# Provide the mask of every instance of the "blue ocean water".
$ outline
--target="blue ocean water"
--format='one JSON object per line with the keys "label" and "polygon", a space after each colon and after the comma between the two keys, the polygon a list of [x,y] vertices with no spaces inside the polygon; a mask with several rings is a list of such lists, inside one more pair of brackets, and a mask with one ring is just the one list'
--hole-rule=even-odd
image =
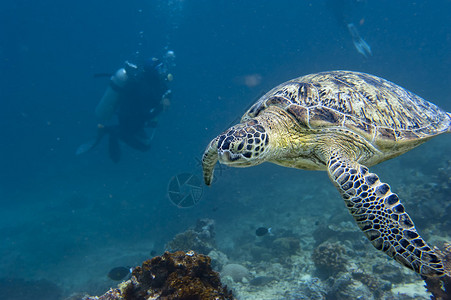
{"label": "blue ocean water", "polygon": [[[198,218],[211,218],[217,221],[217,246],[232,252],[234,237],[260,226],[283,226],[296,230],[297,225],[285,210],[308,208],[307,212],[321,220],[326,206],[320,210],[300,201],[294,187],[306,183],[315,192],[326,190],[336,198],[322,200],[339,210],[345,207],[325,174],[264,165],[247,169],[223,169],[212,188],[205,188],[201,201],[191,209],[180,209],[171,204],[167,195],[168,182],[175,175],[186,171],[201,177],[200,157],[208,142],[235,121],[256,98],[276,85],[294,77],[321,71],[342,69],[360,71],[383,77],[404,87],[451,112],[451,23],[449,19],[451,1],[349,1],[253,1],[162,0],[146,1],[29,1],[19,0],[1,3],[0,76],[0,126],[2,134],[0,185],[0,278],[10,300],[14,298],[16,279],[29,281],[45,279],[61,287],[61,299],[75,292],[103,293],[108,286],[115,285],[104,277],[116,265],[138,265],[154,251],[159,255],[173,236],[193,225]],[[171,71],[175,78],[170,84],[173,94],[169,110],[161,113],[150,152],[142,153],[124,146],[122,159],[117,165],[108,158],[106,140],[91,152],[81,156],[74,155],[78,146],[96,135],[96,123],[94,110],[108,83],[108,78],[93,78],[96,73],[112,73],[138,52],[147,56],[162,56],[168,48],[176,52],[176,64]],[[406,170],[432,174],[451,158],[449,136],[441,136],[420,148],[374,168],[384,180],[395,186],[409,180]],[[349,34],[337,16],[337,3],[345,8],[347,21],[353,22],[372,50],[372,55],[365,57],[356,51]],[[430,199],[437,204],[451,202],[449,199]],[[262,221],[262,214],[270,221]]]}

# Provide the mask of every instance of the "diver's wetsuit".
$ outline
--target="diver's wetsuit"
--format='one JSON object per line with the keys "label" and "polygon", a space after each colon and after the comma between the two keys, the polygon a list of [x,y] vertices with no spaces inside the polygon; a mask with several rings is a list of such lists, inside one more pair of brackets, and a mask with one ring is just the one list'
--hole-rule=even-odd
{"label": "diver's wetsuit", "polygon": [[107,125],[99,127],[99,131],[96,143],[97,145],[105,134],[109,134],[109,154],[111,159],[115,162],[119,161],[120,157],[120,151],[119,140],[121,140],[132,148],[142,151],[148,151],[150,148],[150,140],[145,131],[145,127],[156,127],[156,123],[153,119],[163,110],[162,97],[168,90],[166,83],[156,68],[143,69],[139,68],[135,70],[128,70],[129,76],[126,84],[123,88],[112,85],[112,88],[120,94],[117,112],[118,124],[112,125]]}

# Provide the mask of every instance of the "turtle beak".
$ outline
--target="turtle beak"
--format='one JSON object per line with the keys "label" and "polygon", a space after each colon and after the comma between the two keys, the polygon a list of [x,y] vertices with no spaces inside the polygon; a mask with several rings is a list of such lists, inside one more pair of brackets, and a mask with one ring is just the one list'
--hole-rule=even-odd
{"label": "turtle beak", "polygon": [[218,137],[217,137],[210,142],[205,151],[202,158],[202,164],[204,181],[206,185],[211,185],[213,179],[214,171],[215,166],[218,160]]}
{"label": "turtle beak", "polygon": [[218,161],[223,164],[235,167],[246,167],[262,163],[265,159],[262,155],[269,142],[268,135],[264,127],[256,120],[251,120],[244,123],[238,124],[230,128],[211,141],[207,147],[203,155],[202,161],[204,180],[207,185],[210,185],[213,179],[214,167]]}
{"label": "turtle beak", "polygon": [[218,158],[220,163],[223,164],[229,165],[233,165],[233,163],[243,158],[242,157],[240,154],[234,154],[229,150],[222,151],[218,150]]}

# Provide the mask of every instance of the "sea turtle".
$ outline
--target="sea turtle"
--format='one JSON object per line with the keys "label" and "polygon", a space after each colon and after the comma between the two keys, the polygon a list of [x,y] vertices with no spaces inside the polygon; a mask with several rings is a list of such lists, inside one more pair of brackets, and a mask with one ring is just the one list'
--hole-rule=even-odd
{"label": "sea turtle", "polygon": [[274,88],[260,98],[243,116],[240,123],[228,129],[212,140],[205,150],[202,160],[205,184],[211,185],[216,162],[235,167],[247,167],[269,162],[288,167],[311,170],[327,170],[330,178],[341,194],[347,207],[358,225],[376,249],[381,250],[403,265],[425,276],[451,275],[451,261],[437,248],[431,248],[419,235],[411,219],[396,194],[392,192],[388,184],[382,182],[376,174],[369,172],[368,167],[399,155],[442,133],[451,132],[451,115],[433,104],[391,82],[369,74],[349,71],[331,71],[303,76],[284,83]]}

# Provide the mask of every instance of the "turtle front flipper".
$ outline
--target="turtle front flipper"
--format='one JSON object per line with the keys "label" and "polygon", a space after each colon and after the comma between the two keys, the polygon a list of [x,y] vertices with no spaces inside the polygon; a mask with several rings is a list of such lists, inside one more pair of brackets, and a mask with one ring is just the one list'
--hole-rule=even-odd
{"label": "turtle front flipper", "polygon": [[208,145],[203,155],[202,160],[202,164],[204,181],[206,185],[211,185],[213,179],[214,171],[215,166],[218,160],[218,137],[214,139],[213,139]]}
{"label": "turtle front flipper", "polygon": [[421,238],[416,230],[413,222],[406,212],[397,195],[391,192],[389,185],[381,182],[376,174],[370,172],[366,167],[342,157],[338,154],[332,154],[328,161],[328,174],[340,192],[347,207],[361,229],[376,249],[384,251],[388,255],[403,265],[424,276],[435,276],[450,275],[450,264],[445,259],[443,254],[437,249],[433,249]]}

